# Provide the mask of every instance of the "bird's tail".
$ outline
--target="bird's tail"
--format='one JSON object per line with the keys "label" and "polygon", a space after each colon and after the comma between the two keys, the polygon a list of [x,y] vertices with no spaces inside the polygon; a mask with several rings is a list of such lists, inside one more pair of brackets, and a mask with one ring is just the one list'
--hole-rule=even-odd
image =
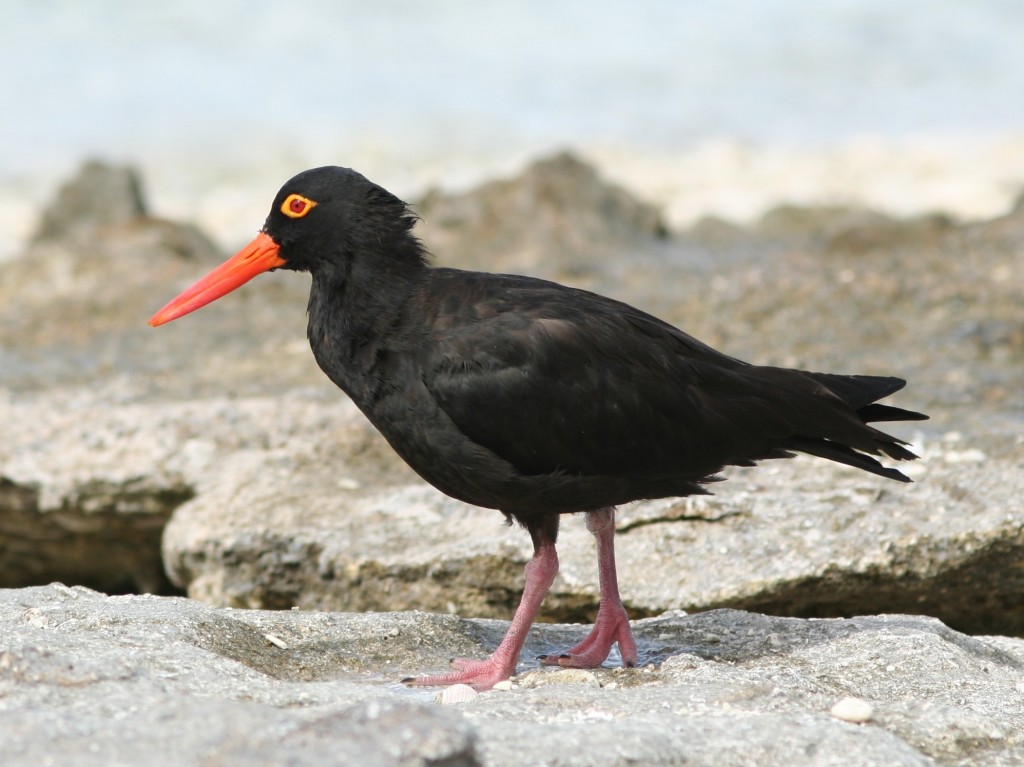
{"label": "bird's tail", "polygon": [[855,467],[893,480],[909,482],[909,478],[898,470],[884,466],[872,456],[884,455],[896,460],[913,460],[918,457],[906,447],[907,443],[869,425],[876,422],[910,421],[927,420],[928,415],[876,402],[903,388],[907,382],[894,377],[804,373],[824,386],[852,409],[863,426],[854,433],[845,429],[841,437],[794,436],[786,439],[782,445],[785,449],[799,451]]}

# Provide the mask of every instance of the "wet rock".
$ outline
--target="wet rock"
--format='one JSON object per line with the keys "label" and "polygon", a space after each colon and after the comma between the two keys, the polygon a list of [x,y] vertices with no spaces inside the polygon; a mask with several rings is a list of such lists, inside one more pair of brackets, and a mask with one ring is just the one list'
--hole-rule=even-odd
{"label": "wet rock", "polygon": [[632,258],[666,240],[667,229],[658,210],[601,178],[595,168],[566,152],[535,162],[516,178],[489,182],[460,195],[431,191],[415,207],[423,221],[418,231],[430,250],[442,257],[447,265],[492,272],[522,271],[547,276],[599,269],[612,254]]}
{"label": "wet rock", "polygon": [[[521,673],[506,690],[486,692],[453,706],[435,703],[436,690],[406,689],[393,681],[414,672],[444,668],[451,653],[483,654],[499,641],[505,624],[415,613],[358,614],[224,610],[177,598],[110,597],[58,585],[0,592],[0,694],[4,702],[0,762],[12,765],[71,762],[84,765],[151,763],[154,754],[181,767],[223,762],[253,764],[475,765],[480,764],[615,767],[628,764],[759,765],[1013,765],[1024,759],[1023,641],[967,637],[925,617],[891,616],[806,621],[722,610],[695,616],[673,613],[635,623],[642,668],[593,670],[585,683],[520,684]],[[541,624],[532,629],[526,649],[530,656],[551,651],[583,627]],[[839,721],[830,712],[838,700],[849,697],[871,705],[873,716],[866,725]],[[548,668],[527,675],[557,679],[566,672]],[[268,633],[285,640],[287,650],[265,640]]]}

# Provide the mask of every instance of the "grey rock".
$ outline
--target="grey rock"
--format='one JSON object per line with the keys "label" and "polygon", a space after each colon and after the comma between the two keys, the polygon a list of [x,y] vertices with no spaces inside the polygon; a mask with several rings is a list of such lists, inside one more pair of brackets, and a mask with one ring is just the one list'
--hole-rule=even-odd
{"label": "grey rock", "polygon": [[136,476],[117,481],[88,478],[68,489],[53,506],[47,506],[40,486],[32,481],[18,483],[6,477],[0,477],[0,549],[5,557],[0,571],[0,588],[30,585],[55,577],[113,592],[162,593],[170,588],[160,563],[160,542],[164,527],[173,509],[192,496],[192,489],[173,481],[163,482],[148,476]]}
{"label": "grey rock", "polygon": [[133,222],[146,216],[147,212],[139,173],[133,168],[113,165],[97,160],[90,160],[83,164],[77,175],[61,187],[54,202],[44,210],[39,227],[33,238],[37,242],[51,240],[78,239],[92,235],[104,227]]}
{"label": "grey rock", "polygon": [[[6,532],[10,573],[59,571],[80,550],[80,582],[102,584],[114,576],[145,585],[156,560],[104,557],[105,538],[83,533],[98,519],[120,519],[154,535],[163,523],[163,558],[172,581],[197,599],[224,606],[348,610],[422,609],[507,619],[517,602],[530,549],[528,535],[506,527],[500,514],[457,502],[424,485],[406,468],[349,402],[311,397],[227,399],[112,405],[80,392],[54,411],[50,396],[12,396],[0,413],[13,431],[0,450],[7,495],[29,504],[6,518],[39,525]],[[808,616],[829,616],[886,611],[923,611],[969,631],[1018,633],[1024,629],[1024,614],[1013,606],[1022,585],[1012,564],[1022,556],[1021,450],[988,453],[952,438],[925,442],[914,485],[888,487],[886,481],[808,458],[734,471],[715,496],[632,504],[619,511],[620,582],[626,604],[637,618],[677,607],[695,610],[726,606]],[[566,518],[560,542],[562,570],[544,607],[549,620],[583,620],[593,616],[598,594],[592,541],[579,519]],[[62,522],[69,532],[49,545],[31,545]]]}
{"label": "grey rock", "polygon": [[909,247],[916,249],[934,247],[947,238],[956,234],[957,227],[949,217],[939,214],[927,215],[904,219],[898,219],[870,210],[842,207],[811,207],[792,205],[782,205],[766,212],[758,223],[757,230],[762,236],[800,242],[804,247],[819,246],[827,253],[841,252],[855,254],[876,250],[897,250]]}
{"label": "grey rock", "polygon": [[602,179],[595,168],[568,152],[564,152],[535,162],[513,179],[491,181],[462,194],[449,194],[433,190],[414,206],[423,220],[418,232],[433,252],[443,255],[447,265],[493,272],[524,271],[542,276],[566,275],[596,269],[613,254],[630,259],[661,244],[669,234],[657,208],[639,201],[621,188]]}
{"label": "grey rock", "polygon": [[[573,682],[562,670],[522,668],[508,691],[489,691],[457,705],[434,704],[434,690],[409,690],[393,682],[406,673],[443,667],[450,652],[477,655],[493,647],[506,627],[500,622],[414,613],[351,614],[214,609],[186,599],[137,596],[107,597],[82,588],[56,585],[0,592],[0,763],[14,767],[39,764],[126,765],[286,764],[612,766],[632,764],[756,765],[1015,765],[1024,760],[1024,640],[964,636],[931,619],[897,615],[825,621],[773,618],[724,609],[690,617],[679,612],[635,622],[643,668],[596,670]],[[580,634],[585,627],[540,624],[530,633],[528,653],[545,652]],[[869,702],[876,714],[868,724],[845,723],[828,714],[835,702],[850,695]]]}
{"label": "grey rock", "polygon": [[[829,616],[886,611],[915,611],[936,615],[968,630],[1019,633],[1024,629],[1024,614],[1010,606],[1023,586],[1012,565],[1022,554],[1022,477],[1014,461],[976,455],[941,445],[927,451],[928,465],[913,488],[890,491],[878,480],[803,460],[736,474],[716,497],[634,504],[619,512],[619,579],[626,604],[639,617],[673,607],[689,609],[734,606],[785,614]],[[275,472],[261,460],[182,506],[166,529],[163,552],[171,577],[193,595],[216,604],[373,610],[420,608],[507,619],[517,601],[530,542],[521,532],[504,528],[495,512],[474,509],[417,484],[364,492],[337,489],[341,458],[329,464]],[[544,606],[547,618],[584,620],[595,613],[598,593],[592,543],[579,520],[566,519],[560,541],[562,569]]]}
{"label": "grey rock", "polygon": [[[114,378],[141,371],[151,373],[175,364],[145,348],[146,318],[160,306],[156,284],[184,286],[192,275],[222,258],[218,248],[196,227],[146,215],[133,170],[88,164],[43,213],[43,230],[24,252],[4,266],[4,278],[0,283],[0,388],[32,392],[64,384],[93,388]],[[174,350],[178,355],[208,347],[207,337],[197,335]]]}

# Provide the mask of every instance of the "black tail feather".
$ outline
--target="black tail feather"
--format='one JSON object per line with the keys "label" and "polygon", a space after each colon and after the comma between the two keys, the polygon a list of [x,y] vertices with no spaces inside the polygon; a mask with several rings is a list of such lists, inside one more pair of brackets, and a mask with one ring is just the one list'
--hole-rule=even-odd
{"label": "black tail feather", "polygon": [[928,415],[892,406],[874,403],[857,408],[857,414],[867,423],[889,421],[911,421],[928,420]]}
{"label": "black tail feather", "polygon": [[819,373],[805,373],[825,386],[837,396],[856,410],[869,405],[894,393],[905,387],[906,381],[897,377]]}
{"label": "black tail feather", "polygon": [[[854,467],[890,479],[903,482],[911,482],[910,478],[898,470],[884,466],[872,457],[842,444],[824,439],[793,437],[785,441],[786,447],[805,453]],[[917,456],[902,448],[898,448],[908,456],[905,460],[911,460]],[[884,448],[880,447],[881,451],[894,458],[905,459],[894,455]]]}
{"label": "black tail feather", "polygon": [[928,416],[917,412],[876,402],[905,387],[906,381],[897,377],[845,375],[821,373],[808,373],[810,377],[826,388],[853,410],[860,425],[847,419],[836,420],[834,432],[820,431],[814,436],[795,435],[780,441],[779,446],[842,463],[890,479],[906,482],[912,481],[900,471],[884,466],[872,456],[883,456],[902,461],[916,460],[917,456],[905,446],[906,442],[868,425],[875,422],[912,421],[927,420]]}

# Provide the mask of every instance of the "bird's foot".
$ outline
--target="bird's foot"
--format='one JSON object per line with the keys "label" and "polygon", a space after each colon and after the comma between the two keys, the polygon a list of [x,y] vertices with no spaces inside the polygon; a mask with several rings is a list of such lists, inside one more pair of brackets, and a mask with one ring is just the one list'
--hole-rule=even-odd
{"label": "bird's foot", "polygon": [[446,674],[420,676],[403,679],[402,683],[408,686],[426,687],[433,686],[448,686],[456,684],[465,684],[479,691],[489,690],[496,684],[507,679],[515,673],[515,658],[510,662],[495,655],[485,660],[459,658],[451,660],[450,664],[454,671]]}
{"label": "bird's foot", "polygon": [[555,665],[570,668],[598,668],[607,658],[613,645],[618,643],[623,665],[627,667],[635,667],[637,663],[637,649],[625,609],[619,605],[616,609],[600,610],[590,633],[579,643],[564,653],[539,656],[543,665]]}

